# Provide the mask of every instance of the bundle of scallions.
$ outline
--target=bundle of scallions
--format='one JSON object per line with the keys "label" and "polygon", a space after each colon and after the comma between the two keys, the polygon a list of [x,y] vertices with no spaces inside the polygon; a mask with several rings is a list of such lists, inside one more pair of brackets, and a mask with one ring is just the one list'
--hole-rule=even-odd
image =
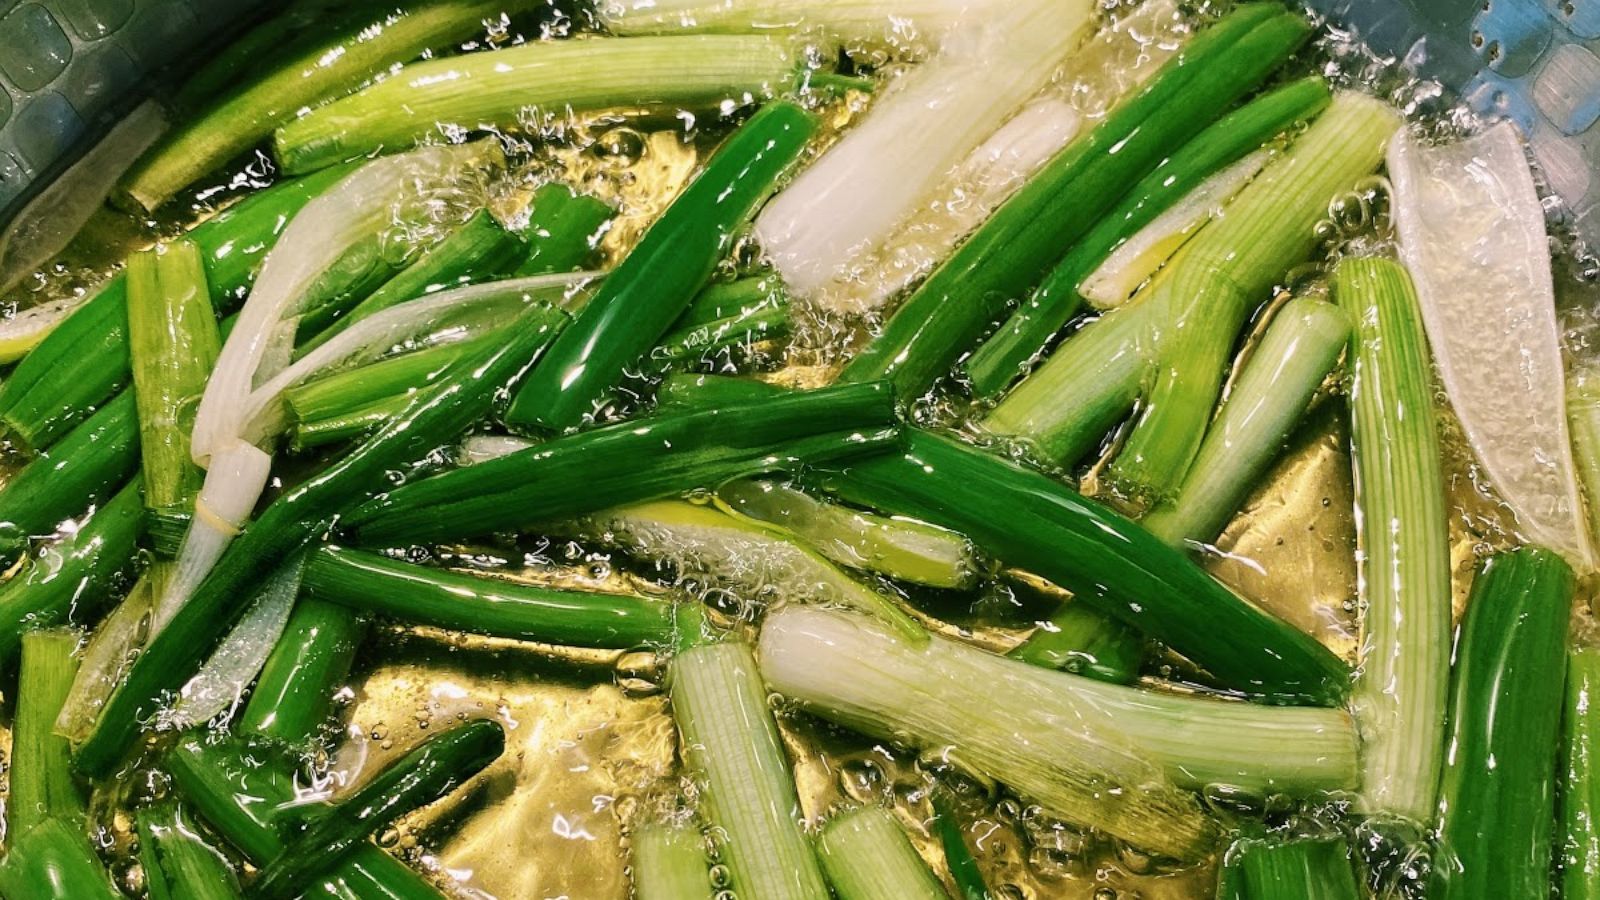
{"label": "bundle of scallions", "polygon": [[[12,717],[0,897],[117,898],[551,896],[787,900],[1098,896],[1084,871],[1136,893],[1146,876],[1198,897],[1299,898],[1600,898],[1600,651],[1568,632],[1578,582],[1593,567],[1600,443],[1596,365],[1565,371],[1541,202],[1517,133],[1505,125],[1453,145],[1418,141],[1391,104],[1340,81],[1308,18],[1272,0],[1191,14],[1169,4],[964,0],[613,0],[583,12],[518,0],[404,0],[397,4],[306,2],[261,23],[185,79],[169,99],[175,130],[129,166],[114,201],[191,225],[124,249],[104,282],[1,321],[0,431],[16,464],[0,486],[0,660]],[[661,688],[615,699],[638,710],[594,740],[645,743],[672,728],[673,760],[561,769],[502,696],[349,770],[380,736],[340,741],[343,696],[393,640],[492,647],[497,676],[585,683],[603,660],[654,658]],[[613,871],[532,873],[404,861],[379,837],[499,818],[529,839],[608,836],[627,849]],[[1315,540],[1334,567],[1249,578],[1249,531],[1266,523],[1279,544]],[[534,830],[556,779],[609,781],[605,804]],[[1505,503],[1493,535],[1453,494],[1475,460]],[[896,779],[830,788],[850,740]],[[1018,874],[999,831],[1074,864]],[[902,258],[928,254],[861,282],[858,303],[837,303],[861,260]],[[1273,577],[1336,602],[1307,616],[1264,587]],[[542,552],[553,544],[628,573],[597,580]],[[1310,464],[1338,488],[1296,508]],[[1350,516],[1312,518],[1351,495]]]}

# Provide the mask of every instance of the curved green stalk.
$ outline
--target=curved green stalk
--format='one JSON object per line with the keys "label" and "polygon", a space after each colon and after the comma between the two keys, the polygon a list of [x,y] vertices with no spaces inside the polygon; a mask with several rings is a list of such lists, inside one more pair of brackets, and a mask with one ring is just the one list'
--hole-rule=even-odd
{"label": "curved green stalk", "polygon": [[624,367],[636,362],[667,332],[706,283],[743,224],[791,166],[817,129],[817,120],[793,103],[777,102],[766,105],[727,140],[621,264],[609,276],[518,393],[506,415],[507,423],[563,431],[582,423],[622,377]]}
{"label": "curved green stalk", "polygon": [[107,604],[120,577],[133,565],[143,520],[140,480],[136,478],[89,516],[73,532],[41,550],[38,557],[0,586],[0,669],[17,654],[22,633],[31,628],[45,628],[62,622],[74,615],[86,620]]}
{"label": "curved green stalk", "polygon": [[909,297],[867,348],[853,358],[840,377],[853,382],[888,378],[907,400],[922,395],[966,353],[1006,308],[1037,282],[1060,255],[1107,213],[1132,184],[1154,169],[1170,153],[1204,129],[1222,111],[1256,88],[1308,38],[1310,24],[1275,3],[1245,4],[1197,37],[1153,78],[1148,87],[1111,112],[1097,128],[1062,151],[1009,200]]}
{"label": "curved green stalk", "polygon": [[304,827],[263,870],[252,886],[252,896],[270,900],[291,900],[312,884],[319,873],[327,871],[377,831],[401,815],[442,798],[500,757],[506,745],[503,727],[493,720],[476,720],[435,735],[382,770],[346,798],[304,820]]}
{"label": "curved green stalk", "polygon": [[138,472],[140,455],[139,432],[133,392],[124,391],[68,434],[59,444],[39,454],[0,488],[0,556],[11,559],[24,550],[29,539],[55,534],[66,520],[82,514],[85,508],[107,499]]}
{"label": "curved green stalk", "polygon": [[[186,736],[164,757],[164,765],[180,795],[208,824],[259,867],[282,852],[299,825],[306,806],[297,804],[293,762],[274,746],[262,746],[232,738],[220,740]],[[367,897],[388,900],[441,900],[442,895],[419,874],[371,843],[356,846],[307,892],[309,896],[334,898]],[[326,691],[328,684],[314,686]]]}
{"label": "curved green stalk", "polygon": [[[139,210],[152,211],[205,174],[243,153],[303,109],[339,95],[430,48],[449,46],[482,31],[484,19],[501,15],[507,0],[435,0],[399,9],[383,7],[371,17],[346,17],[343,29],[304,49],[297,55],[280,61],[275,71],[252,80],[235,93],[221,96],[191,122],[175,130],[142,157],[122,180],[118,191]],[[326,18],[316,24],[319,30],[329,28]]]}

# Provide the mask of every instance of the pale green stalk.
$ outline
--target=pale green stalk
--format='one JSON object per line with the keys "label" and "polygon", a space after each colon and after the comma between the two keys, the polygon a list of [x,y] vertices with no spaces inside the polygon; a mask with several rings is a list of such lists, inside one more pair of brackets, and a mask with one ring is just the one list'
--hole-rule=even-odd
{"label": "pale green stalk", "polygon": [[664,824],[646,825],[634,833],[631,839],[631,870],[636,900],[712,900],[712,889],[703,836],[688,824]]}
{"label": "pale green stalk", "polygon": [[818,840],[818,847],[825,872],[839,900],[949,900],[942,885],[913,846],[891,812],[878,807],[864,807],[836,816],[826,824]]}
{"label": "pale green stalk", "polygon": [[1415,291],[1404,267],[1388,259],[1350,258],[1340,263],[1333,278],[1334,296],[1357,327],[1352,343],[1351,427],[1358,524],[1358,585],[1363,603],[1363,634],[1353,704],[1363,739],[1363,781],[1356,805],[1364,813],[1394,815],[1418,824],[1430,821],[1441,771],[1449,674],[1452,607],[1450,548],[1441,457],[1433,410],[1432,370]]}
{"label": "pale green stalk", "polygon": [[742,642],[731,640],[718,643],[701,643],[679,653],[672,663],[670,694],[686,767],[701,786],[702,811],[723,840],[719,855],[730,871],[731,889],[740,896],[765,900],[827,900],[830,896],[817,859],[802,825],[800,805],[790,768],[751,649]]}

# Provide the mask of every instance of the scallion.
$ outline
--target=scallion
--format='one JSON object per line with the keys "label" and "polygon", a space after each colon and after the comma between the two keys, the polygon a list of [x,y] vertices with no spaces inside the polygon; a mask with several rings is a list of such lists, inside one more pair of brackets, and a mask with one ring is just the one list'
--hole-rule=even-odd
{"label": "scallion", "polygon": [[918,430],[908,429],[901,451],[818,468],[817,481],[855,504],[949,528],[970,538],[984,552],[1073,592],[1076,598],[1183,653],[1223,685],[1254,695],[1331,704],[1346,693],[1348,676],[1346,665],[1311,637],[1238,597],[1184,556],[1119,515],[1043,475],[965,445]]}
{"label": "scallion", "polygon": [[760,603],[785,602],[832,604],[855,609],[881,619],[910,640],[919,641],[926,631],[892,597],[849,576],[784,529],[710,507],[681,501],[661,501],[618,508],[583,518],[575,524],[580,535],[597,540],[653,562],[673,566],[680,578],[713,587],[728,587],[749,601]]}
{"label": "scallion", "polygon": [[893,579],[945,589],[964,589],[975,585],[980,567],[970,544],[962,536],[940,528],[908,520],[879,516],[820,500],[796,488],[779,482],[746,480],[729,483],[718,490],[718,498],[738,513],[784,528],[834,562],[847,567],[880,573]]}
{"label": "scallion", "polygon": [[1578,646],[1569,653],[1567,663],[1562,743],[1560,758],[1560,792],[1557,825],[1556,866],[1562,900],[1593,900],[1600,897],[1600,705],[1600,650],[1587,646]]}
{"label": "scallion", "polygon": [[630,863],[635,897],[639,900],[712,900],[712,889],[703,837],[697,830],[686,824],[653,824],[638,829],[631,837]]}
{"label": "scallion", "polygon": [[122,894],[114,888],[81,826],[58,820],[48,820],[18,839],[0,864],[0,895],[31,900],[121,900]]}
{"label": "scallion", "polygon": [[[346,607],[310,597],[299,599],[274,650],[268,658],[236,726],[238,731],[293,745],[311,740],[327,722],[334,702],[334,691],[325,687],[339,684],[348,675],[364,630],[355,613]],[[302,574],[302,587],[312,567]]]}
{"label": "scallion", "polygon": [[1352,327],[1348,316],[1336,306],[1311,296],[1300,296],[1277,311],[1258,345],[1253,348],[1236,383],[1232,387],[1173,500],[1153,510],[1141,523],[1154,534],[1172,544],[1207,543],[1215,539],[1238,508],[1249,490],[1260,480],[1348,345]]}
{"label": "scallion", "polygon": [[1348,92],[1339,94],[1308,131],[1229,203],[1223,215],[1193,238],[1163,284],[1168,306],[1156,345],[1154,384],[1145,393],[1141,414],[1111,467],[1110,478],[1129,494],[1156,499],[1170,498],[1189,470],[1212,415],[1229,358],[1248,313],[1269,298],[1271,289],[1293,266],[1307,259],[1318,244],[1316,224],[1328,216],[1329,203],[1379,166],[1387,142],[1402,123],[1398,114],[1381,101]]}
{"label": "scallion", "polygon": [[1449,732],[1439,790],[1439,821],[1430,895],[1447,900],[1550,896],[1557,751],[1566,667],[1564,656],[1575,581],[1571,568],[1554,552],[1530,545],[1491,558],[1477,574],[1454,650],[1454,682],[1451,689]]}
{"label": "scallion", "polygon": [[436,734],[383,769],[345,798],[304,821],[304,826],[263,869],[251,888],[252,896],[270,900],[288,900],[309,887],[318,874],[332,868],[373,833],[407,812],[443,797],[496,760],[504,752],[505,738],[503,727],[493,720],[476,720]]}
{"label": "scallion", "polygon": [[609,277],[517,394],[506,416],[509,423],[562,432],[585,421],[621,378],[624,368],[638,360],[666,333],[705,284],[729,248],[735,234],[796,159],[817,128],[816,119],[791,102],[768,103],[728,139]]}
{"label": "scallion", "polygon": [[[767,616],[760,640],[761,674],[772,689],[826,719],[880,738],[935,752],[967,772],[1002,783],[1072,825],[1093,828],[1148,852],[1184,860],[1201,856],[1216,839],[1216,829],[1195,799],[1169,780],[1150,745],[1137,745],[1125,729],[1137,715],[1135,703],[1119,703],[1113,716],[1100,703],[1113,688],[997,657],[938,636],[919,649],[865,618],[811,607],[790,607]],[[1236,723],[1214,735],[1223,740],[1182,740],[1182,754],[1236,753],[1246,748]],[[1214,717],[1192,713],[1178,721],[1207,730],[1217,726]],[[1260,764],[1264,746],[1247,748]],[[1353,772],[1353,735],[1348,735],[1350,766]],[[1098,690],[1085,694],[1074,681]],[[1167,718],[1164,729],[1178,723]]]}
{"label": "scallion", "polygon": [[1063,252],[1092,227],[1136,181],[1151,171],[1176,147],[1200,132],[1216,115],[1260,84],[1310,36],[1309,23],[1275,3],[1246,4],[1196,36],[1186,51],[1157,72],[1148,87],[1113,110],[1100,125],[1065,148],[922,284],[903,304],[865,350],[853,357],[841,376],[848,380],[892,379],[899,393],[908,399],[920,396],[970,350],[1010,303],[1034,285]]}
{"label": "scallion", "polygon": [[54,725],[79,667],[74,655],[81,637],[78,632],[67,630],[30,631],[21,637],[21,658],[13,726],[6,818],[7,835],[19,839],[44,822],[56,820],[78,829],[86,825],[86,797],[75,782],[70,765],[70,747],[66,739],[54,734]]}
{"label": "scallion", "polygon": [[1358,805],[1368,813],[1389,813],[1421,824],[1432,816],[1444,749],[1444,729],[1449,673],[1449,633],[1451,621],[1450,548],[1444,501],[1445,484],[1434,417],[1431,366],[1416,297],[1406,270],[1391,260],[1350,258],[1335,268],[1332,293],[1355,327],[1350,349],[1352,383],[1350,395],[1353,463],[1358,514],[1359,584],[1365,626],[1353,704],[1363,735],[1363,783]]}
{"label": "scallion", "polygon": [[624,649],[667,643],[674,629],[671,604],[640,597],[560,590],[415,565],[369,553],[330,546],[313,553],[307,569],[305,588],[312,596],[362,612],[373,613],[407,622],[495,636],[581,647]]}
{"label": "scallion", "polygon": [[101,609],[109,600],[119,579],[133,565],[144,516],[140,482],[136,478],[94,511],[72,531],[46,547],[0,587],[0,663],[15,658],[22,633],[30,629],[48,627],[68,620],[70,616],[87,617]]}
{"label": "scallion", "polygon": [[676,655],[670,666],[670,694],[674,719],[678,726],[685,765],[702,786],[702,811],[723,842],[717,853],[730,872],[731,888],[744,896],[775,900],[826,900],[830,895],[817,858],[802,827],[802,812],[784,749],[768,703],[768,694],[750,647],[730,638],[719,642],[699,642]]}
{"label": "scallion", "polygon": [[202,475],[191,459],[189,439],[194,407],[219,352],[220,340],[199,247],[191,241],[182,240],[130,256],[127,268],[128,341],[140,435],[146,506],[159,509],[189,501],[200,488]]}
{"label": "scallion", "polygon": [[834,816],[825,824],[818,838],[818,853],[829,882],[840,900],[949,900],[942,885],[913,846],[892,813],[879,807],[863,807]]}
{"label": "scallion", "polygon": [[565,518],[615,506],[715,486],[733,478],[789,470],[804,463],[869,452],[892,443],[896,436],[891,392],[883,385],[857,385],[791,394],[784,397],[631,420],[564,437],[503,458],[425,479],[375,498],[347,520],[346,527],[369,546],[453,540]]}
{"label": "scallion", "polygon": [[[445,48],[483,30],[485,19],[502,15],[507,0],[438,0],[395,9],[385,8],[375,21],[347,16],[343,28],[279,63],[272,73],[250,81],[234,93],[222,95],[205,110],[146,154],[123,180],[120,189],[140,210],[154,210],[200,177],[242,153],[306,108],[346,92],[431,48]],[[328,28],[326,20],[314,27]]]}
{"label": "scallion", "polygon": [[1213,123],[1136,184],[1109,214],[1067,252],[1041,284],[1007,321],[962,367],[978,396],[993,396],[1003,391],[1069,320],[1079,305],[1079,285],[1119,246],[1214,177],[1296,122],[1313,118],[1330,100],[1326,84],[1319,78],[1307,78],[1271,92]]}
{"label": "scallion", "polygon": [[755,232],[787,285],[801,298],[810,298],[851,264],[856,254],[878,245],[946,175],[1048,82],[1056,66],[1089,32],[1092,3],[1031,0],[1000,8],[907,75],[876,101],[864,117],[816,160],[761,212]]}
{"label": "scallion", "polygon": [[351,96],[312,111],[276,130],[274,154],[286,172],[301,173],[378,151],[397,152],[449,125],[472,130],[513,128],[526,121],[527,113],[598,110],[614,107],[655,110],[714,109],[724,101],[769,96],[793,79],[795,60],[786,43],[758,35],[689,35],[653,37],[539,40],[490,51],[420,62]]}
{"label": "scallion", "polygon": [[183,807],[177,803],[169,801],[140,809],[135,818],[139,842],[139,858],[150,900],[236,900],[243,897],[236,875],[225,856],[207,843]]}

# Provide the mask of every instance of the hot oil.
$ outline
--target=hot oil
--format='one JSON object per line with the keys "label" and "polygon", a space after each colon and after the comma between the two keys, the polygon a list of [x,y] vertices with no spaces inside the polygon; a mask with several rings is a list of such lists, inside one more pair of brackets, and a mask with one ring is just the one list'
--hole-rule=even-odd
{"label": "hot oil", "polygon": [[[645,650],[622,653],[579,651],[385,624],[373,627],[342,703],[331,752],[309,762],[302,779],[307,798],[336,796],[429,735],[467,718],[493,717],[508,728],[507,754],[460,791],[405,818],[377,838],[382,846],[459,887],[460,897],[614,899],[630,897],[627,863],[629,829],[663,814],[693,788],[678,766],[675,731],[662,688],[664,662]],[[921,853],[942,874],[944,857],[928,830],[931,785],[953,784],[973,849],[1000,897],[1030,900],[1189,900],[1211,896],[1216,874],[1210,861],[1178,869],[1053,821],[1041,811],[954,773],[941,759],[879,744],[778,705],[780,728],[793,761],[804,814],[813,823],[846,803],[891,804]],[[1330,386],[1277,463],[1202,562],[1239,592],[1314,635],[1349,660],[1357,652],[1355,539],[1346,414],[1337,384]],[[664,123],[602,118],[554,127],[555,142],[533,147],[495,207],[510,218],[535,185],[555,177],[616,204],[622,212],[603,241],[608,259],[620,259],[688,179],[723,130],[690,117]],[[699,599],[661,574],[568,545],[531,537],[523,542],[464,549],[447,564],[541,584]],[[1461,610],[1476,559],[1512,542],[1510,516],[1483,486],[1459,427],[1442,402],[1438,413],[1446,459],[1456,610]],[[927,598],[944,631],[1002,651],[1024,636],[1035,609],[997,584],[972,599]],[[802,334],[779,368],[762,376],[787,384],[813,386],[829,382],[848,342],[860,336],[860,322],[802,312]],[[102,790],[96,807],[123,883],[136,891],[141,880],[130,850],[129,815],[114,801],[163,789],[160,778],[141,771],[122,784]],[[1348,84],[1369,63],[1335,37],[1319,56]],[[818,110],[833,135],[870,104],[870,98],[853,93]],[[922,407],[929,419],[960,429],[971,411],[940,397]],[[99,263],[90,252],[53,276],[70,285]],[[104,258],[115,258],[149,232],[103,241]],[[1424,100],[1407,112],[1438,115]]]}

